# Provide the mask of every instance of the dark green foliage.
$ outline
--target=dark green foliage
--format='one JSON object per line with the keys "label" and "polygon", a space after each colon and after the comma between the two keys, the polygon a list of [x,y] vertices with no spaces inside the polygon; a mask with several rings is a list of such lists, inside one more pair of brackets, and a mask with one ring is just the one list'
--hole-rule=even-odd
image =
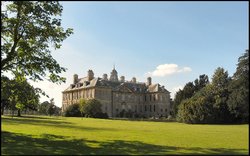
{"label": "dark green foliage", "polygon": [[[231,96],[229,90],[229,84],[233,82],[232,81],[230,77],[228,77],[228,73],[224,69],[219,67],[215,71],[214,75],[213,75],[211,84],[208,84],[193,96],[190,98],[181,102],[179,106],[177,117],[178,121],[188,123],[231,123],[237,121],[233,113],[232,109],[228,106],[228,101],[230,101],[229,96]],[[244,93],[243,95],[239,96],[244,96]],[[244,112],[248,112],[248,110],[246,111]]]}
{"label": "dark green foliage", "polygon": [[229,86],[229,89],[230,93],[231,93],[227,102],[227,104],[231,113],[232,113],[236,121],[239,122],[248,123],[249,121],[249,52],[247,49],[246,51],[238,60],[238,65],[236,71],[233,76],[233,78]]}
{"label": "dark green foliage", "polygon": [[200,79],[197,79],[194,81],[195,91],[198,91],[204,87],[209,83],[209,79],[207,75],[203,74],[204,75],[200,75],[199,78]]}
{"label": "dark green foliage", "polygon": [[183,89],[176,92],[175,98],[173,102],[172,115],[176,115],[178,111],[178,107],[181,103],[184,100],[190,98],[197,92],[207,85],[209,82],[208,76],[204,74],[199,76],[199,79],[197,79],[193,82],[189,82],[185,85]]}
{"label": "dark green foliage", "polygon": [[232,78],[228,77],[228,72],[226,71],[224,71],[224,69],[219,67],[219,68],[216,69],[212,79],[212,92],[214,100],[213,106],[214,116],[216,120],[216,122],[220,123],[224,123],[231,122],[231,115],[227,105],[227,101],[229,97],[228,85]]}
{"label": "dark green foliage", "polygon": [[61,108],[56,106],[55,104],[54,112],[53,116],[54,115],[58,116],[61,115]]}
{"label": "dark green foliage", "polygon": [[203,85],[208,83],[208,79],[207,76],[200,76],[200,81],[195,79],[194,83],[196,88],[193,95],[189,94],[191,93],[192,84],[188,83],[183,89],[176,93],[175,106],[179,104],[177,117],[178,121],[188,123],[236,123],[248,123],[249,121],[249,51],[247,50],[243,55],[239,57],[237,69],[232,78],[228,76],[228,72],[221,68],[220,67],[216,69],[212,78],[212,82],[207,85]]}
{"label": "dark green foliage", "polygon": [[39,105],[39,113],[45,115],[49,115],[47,113],[47,109],[50,104],[48,101],[45,101]]}
{"label": "dark green foliage", "polygon": [[50,101],[49,105],[47,107],[47,114],[51,116],[51,115],[55,113],[56,109],[56,106],[54,105],[54,101],[53,97]]}
{"label": "dark green foliage", "polygon": [[68,106],[65,111],[64,114],[64,116],[69,117],[81,117],[81,113],[79,109],[79,104],[73,104],[69,106]]}
{"label": "dark green foliage", "polygon": [[[61,24],[61,19],[56,17],[61,16],[63,8],[57,1],[13,1],[8,3],[5,10],[1,10],[1,72],[10,72],[17,76],[19,74],[26,76],[34,80],[40,80],[48,74],[49,80],[53,82],[64,82],[65,78],[59,76],[60,73],[65,71],[66,69],[60,66],[55,59],[52,58],[50,45],[52,45],[55,49],[59,49],[63,41],[73,33],[72,29],[64,30]],[[5,1],[0,3],[6,3]]]}
{"label": "dark green foliage", "polygon": [[1,106],[3,106],[2,109],[7,108],[8,108],[14,111],[15,110],[17,109],[18,111],[18,116],[21,116],[21,111],[26,109],[37,110],[38,102],[39,104],[39,99],[40,95],[39,94],[41,90],[33,87],[33,86],[29,84],[25,78],[20,76],[11,80],[8,78],[4,76],[1,76],[1,84],[2,82],[1,89],[1,98],[4,99],[5,103],[6,104]]}
{"label": "dark green foliage", "polygon": [[212,83],[207,85],[204,87],[193,96],[190,98],[184,101],[182,101],[179,107],[177,118],[178,120],[179,121],[187,123],[228,123],[232,122],[232,118],[229,110],[227,106],[227,100],[229,96],[228,88],[228,84],[230,81],[227,71],[224,71],[224,69],[220,67],[216,69],[214,74],[212,78]]}
{"label": "dark green foliage", "polygon": [[47,114],[51,116],[51,115],[55,113],[55,105],[51,104],[49,104],[47,108]]}
{"label": "dark green foliage", "polygon": [[202,89],[192,97],[189,99],[182,101],[182,102],[179,106],[177,117],[177,120],[181,122],[190,123],[209,123],[213,121],[213,108],[212,104],[214,101],[213,96],[211,93],[212,87],[211,85],[207,85],[206,87]]}
{"label": "dark green foliage", "polygon": [[61,113],[61,108],[60,108],[55,105],[54,104],[54,100],[53,102],[52,98],[50,102],[46,101],[45,101],[39,105],[39,109],[38,110],[39,114],[46,115],[60,115]]}
{"label": "dark green foliage", "polygon": [[81,100],[80,98],[79,105],[79,109],[82,115],[83,118],[84,115],[84,105],[85,105],[87,101],[86,100],[82,98]]}
{"label": "dark green foliage", "polygon": [[76,117],[80,117],[82,116],[86,117],[101,118],[108,118],[108,117],[107,113],[103,113],[101,107],[102,107],[101,103],[97,100],[96,99],[92,99],[88,100],[83,99],[79,101],[82,104],[74,104],[67,107],[65,113],[64,111],[64,116],[69,117],[69,116]]}
{"label": "dark green foliage", "polygon": [[85,115],[85,117],[95,117],[93,118],[100,116],[100,113],[102,113],[102,108],[101,110],[102,105],[101,104],[98,100],[94,99],[89,99],[91,100],[87,100],[86,102],[83,106],[83,112]]}

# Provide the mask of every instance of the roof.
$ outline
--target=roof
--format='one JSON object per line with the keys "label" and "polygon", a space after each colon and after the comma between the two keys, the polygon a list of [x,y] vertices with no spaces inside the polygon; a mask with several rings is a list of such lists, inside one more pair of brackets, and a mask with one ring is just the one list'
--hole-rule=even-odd
{"label": "roof", "polygon": [[65,90],[63,92],[67,91],[78,90],[84,88],[97,87],[101,87],[110,88],[114,91],[128,92],[139,93],[143,93],[164,92],[169,92],[164,87],[157,83],[158,84],[151,84],[150,86],[146,86],[146,84],[144,83],[123,82],[119,81],[115,81],[105,80],[101,78],[95,78],[90,81],[88,81],[88,77],[79,78],[76,84],[72,84]]}

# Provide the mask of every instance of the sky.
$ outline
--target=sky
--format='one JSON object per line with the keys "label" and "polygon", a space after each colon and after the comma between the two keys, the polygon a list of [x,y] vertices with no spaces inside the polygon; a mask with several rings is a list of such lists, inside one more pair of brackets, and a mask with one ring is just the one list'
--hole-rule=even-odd
{"label": "sky", "polygon": [[[152,76],[152,83],[159,83],[171,92],[171,98],[174,98],[175,92],[184,87],[187,82],[193,81],[201,75],[205,74],[209,76],[210,80],[214,72],[217,67],[223,67],[232,76],[236,69],[238,57],[242,55],[248,47],[249,37],[248,2],[156,2],[131,2],[127,1],[119,2],[72,2],[66,1],[60,3],[63,5],[62,24],[64,28],[74,28],[74,34],[67,38],[62,44],[61,50],[52,51],[52,55],[62,67],[66,67],[68,70],[60,75],[67,78],[67,82],[60,85],[51,83],[47,81],[37,82],[30,82],[33,86],[42,88],[50,97],[55,99],[55,104],[60,107],[62,106],[62,91],[66,89],[69,85],[73,83],[73,74],[78,74],[79,78],[86,76],[89,69],[92,69],[96,77],[101,77],[105,72],[109,77],[114,65],[118,73],[118,77],[123,76],[129,81],[134,77],[140,82],[145,82],[148,76]],[[50,99],[42,96],[40,100],[42,102]]]}

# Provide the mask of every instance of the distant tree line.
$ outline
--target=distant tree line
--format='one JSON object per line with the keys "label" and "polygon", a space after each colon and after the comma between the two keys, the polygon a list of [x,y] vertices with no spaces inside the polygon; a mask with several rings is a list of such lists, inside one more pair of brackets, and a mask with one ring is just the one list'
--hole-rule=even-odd
{"label": "distant tree line", "polygon": [[33,110],[37,111],[37,105],[39,102],[40,93],[43,93],[41,89],[37,88],[35,88],[27,82],[27,80],[23,77],[16,77],[12,79],[7,78],[9,77],[1,76],[1,115],[3,115],[5,109],[12,110],[12,114],[14,114],[14,110],[18,112],[18,116],[21,116],[21,111],[26,110]]}
{"label": "distant tree line", "polygon": [[227,71],[220,67],[216,69],[212,77],[212,81],[210,83],[207,75],[200,75],[198,80],[197,78],[194,82],[189,82],[185,85],[183,89],[179,90],[176,94],[173,102],[173,106],[172,113],[176,118],[179,122],[190,123],[249,123],[249,52],[247,49],[244,54],[239,57],[236,72],[230,78]]}
{"label": "distant tree line", "polygon": [[44,95],[48,97],[40,88],[35,88],[31,85],[28,82],[26,78],[20,76],[18,77],[14,77],[13,79],[9,79],[9,78],[5,76],[1,76],[1,115],[5,114],[4,113],[4,110],[10,110],[12,111],[12,115],[14,115],[17,110],[17,116],[21,116],[21,112],[34,111],[38,113],[36,114],[47,115],[60,115],[61,109],[55,105],[54,104],[54,99],[50,99],[52,100],[50,102],[46,101],[40,104],[39,103],[40,94]]}
{"label": "distant tree line", "polygon": [[57,115],[55,116],[61,115],[61,108],[56,106],[54,103],[54,99],[53,98],[49,101],[51,102],[45,101],[39,105],[38,106],[38,113],[41,115],[47,115],[51,116],[52,115]]}

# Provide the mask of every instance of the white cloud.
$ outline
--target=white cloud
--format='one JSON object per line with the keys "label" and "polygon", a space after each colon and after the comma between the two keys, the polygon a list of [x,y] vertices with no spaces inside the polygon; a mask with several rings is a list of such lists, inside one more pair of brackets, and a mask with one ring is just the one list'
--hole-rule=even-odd
{"label": "white cloud", "polygon": [[153,72],[149,72],[145,74],[152,76],[163,77],[168,75],[172,75],[178,73],[180,73],[189,72],[193,70],[189,67],[185,67],[181,68],[177,66],[179,65],[176,64],[161,64],[163,65],[158,65],[154,71]]}

